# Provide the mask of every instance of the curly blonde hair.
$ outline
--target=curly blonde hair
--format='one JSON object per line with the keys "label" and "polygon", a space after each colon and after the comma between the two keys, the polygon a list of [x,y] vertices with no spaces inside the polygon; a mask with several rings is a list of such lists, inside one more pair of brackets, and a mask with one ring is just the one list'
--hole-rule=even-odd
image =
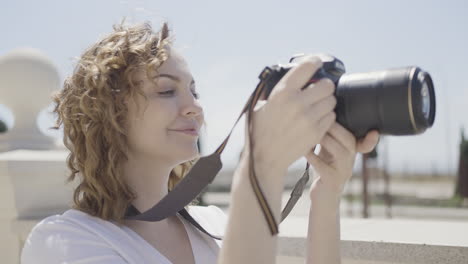
{"label": "curly blonde hair", "polygon": [[[101,218],[105,220],[112,220],[121,224],[126,210],[137,196],[124,181],[122,173],[122,165],[127,159],[127,146],[126,119],[128,108],[125,102],[127,98],[134,98],[139,94],[147,99],[142,90],[134,84],[131,77],[140,67],[145,67],[148,75],[150,71],[158,68],[168,57],[168,50],[164,48],[170,44],[168,24],[164,22],[158,34],[153,31],[149,22],[128,26],[124,26],[124,18],[121,23],[113,26],[113,31],[85,50],[79,59],[72,74],[64,80],[63,89],[52,95],[55,106],[53,111],[58,116],[55,125],[51,128],[58,129],[62,124],[64,132],[63,143],[71,151],[66,161],[71,173],[67,179],[70,183],[80,174],[80,181],[73,194],[73,208]],[[169,192],[184,177],[197,160],[195,159],[181,164],[172,170],[169,177],[168,186]],[[198,204],[195,199],[191,204]]]}

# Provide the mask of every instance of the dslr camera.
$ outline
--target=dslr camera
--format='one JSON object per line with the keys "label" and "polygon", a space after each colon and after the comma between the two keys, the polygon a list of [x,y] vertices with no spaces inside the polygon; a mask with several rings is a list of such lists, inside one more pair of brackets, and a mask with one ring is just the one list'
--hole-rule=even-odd
{"label": "dslr camera", "polygon": [[[377,129],[381,135],[409,135],[420,134],[433,125],[435,117],[435,97],[434,86],[430,75],[419,67],[413,66],[390,69],[379,71],[345,74],[345,67],[342,61],[327,54],[317,54],[324,64],[309,80],[302,89],[322,78],[328,78],[333,81],[336,87],[334,94],[337,100],[335,110],[337,122],[346,128],[358,138],[363,138],[371,129]],[[305,58],[305,54],[299,54],[292,57],[287,65],[279,64],[267,67],[262,72],[259,77],[266,84],[261,99],[266,100],[277,83],[286,73],[300,61]]]}

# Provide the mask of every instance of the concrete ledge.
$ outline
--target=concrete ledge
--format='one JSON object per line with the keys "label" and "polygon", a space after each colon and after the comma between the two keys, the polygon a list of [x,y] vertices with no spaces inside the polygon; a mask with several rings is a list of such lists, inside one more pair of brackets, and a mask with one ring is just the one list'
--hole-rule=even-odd
{"label": "concrete ledge", "polygon": [[468,263],[468,247],[443,246],[419,244],[389,243],[383,242],[344,241],[342,241],[342,257],[345,259],[355,260],[376,261],[384,263],[412,263],[416,264],[447,263]]}
{"label": "concrete ledge", "polygon": [[[341,219],[341,252],[343,259],[343,263],[398,263],[407,264],[412,263],[416,264],[447,263],[468,263],[468,222],[406,220],[398,219],[394,220],[380,219]],[[291,258],[284,258],[282,263],[296,263],[296,260],[305,258],[305,248],[308,219],[303,217],[289,217],[280,225],[279,250],[278,255]]]}
{"label": "concrete ledge", "polygon": [[78,184],[78,179],[68,184],[66,182],[69,173],[66,163],[66,158],[69,153],[65,150],[29,150],[19,149],[17,150],[0,153],[0,168],[2,172],[0,176],[0,181],[6,181],[11,186],[8,191],[10,194],[8,205],[13,207],[14,212],[6,216],[11,219],[38,218],[43,218],[49,215],[60,213],[70,206],[74,187]]}

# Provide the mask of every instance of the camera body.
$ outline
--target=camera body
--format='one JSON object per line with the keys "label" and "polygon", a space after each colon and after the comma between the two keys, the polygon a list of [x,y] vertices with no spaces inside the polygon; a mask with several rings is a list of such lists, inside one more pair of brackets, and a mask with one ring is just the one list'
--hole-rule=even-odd
{"label": "camera body", "polygon": [[[342,61],[332,56],[325,54],[315,54],[322,60],[323,65],[309,80],[302,89],[322,78],[327,78],[333,81],[336,87],[334,94],[337,100],[337,104],[335,108],[337,122],[346,128],[358,138],[364,137],[370,130],[377,129],[381,135],[409,135],[420,134],[433,125],[435,117],[435,95],[433,83],[429,74],[418,67],[413,66],[377,71],[361,73],[345,74],[345,67]],[[267,100],[275,86],[284,75],[299,62],[306,57],[304,53],[292,57],[287,65],[277,64],[264,69],[259,77],[265,84],[264,92],[261,96],[261,100]]]}

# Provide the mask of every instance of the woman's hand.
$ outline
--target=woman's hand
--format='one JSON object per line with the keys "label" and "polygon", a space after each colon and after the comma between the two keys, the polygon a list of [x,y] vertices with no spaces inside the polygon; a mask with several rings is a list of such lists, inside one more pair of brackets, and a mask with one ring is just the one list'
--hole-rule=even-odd
{"label": "woman's hand", "polygon": [[[295,161],[306,154],[310,150],[310,146],[318,144],[326,132],[335,121],[336,115],[333,110],[336,105],[336,99],[334,95],[335,87],[334,83],[328,79],[324,79],[309,85],[306,89],[301,90],[318,69],[322,68],[322,63],[318,57],[310,56],[288,71],[284,77],[277,83],[267,101],[259,101],[253,110],[253,138],[254,148],[253,153],[255,160],[258,165],[281,170],[285,170]],[[246,146],[249,147],[248,121],[246,117]]]}
{"label": "woman's hand", "polygon": [[340,197],[346,183],[352,175],[352,169],[353,169],[357,152],[366,153],[372,151],[378,142],[380,133],[376,130],[369,131],[364,138],[358,141],[352,133],[337,122],[335,122],[327,132],[320,142],[321,148],[318,156],[312,150],[306,154],[307,161],[311,164],[318,175],[311,188],[311,195],[319,189],[323,189],[327,192],[332,192],[333,197]]}

